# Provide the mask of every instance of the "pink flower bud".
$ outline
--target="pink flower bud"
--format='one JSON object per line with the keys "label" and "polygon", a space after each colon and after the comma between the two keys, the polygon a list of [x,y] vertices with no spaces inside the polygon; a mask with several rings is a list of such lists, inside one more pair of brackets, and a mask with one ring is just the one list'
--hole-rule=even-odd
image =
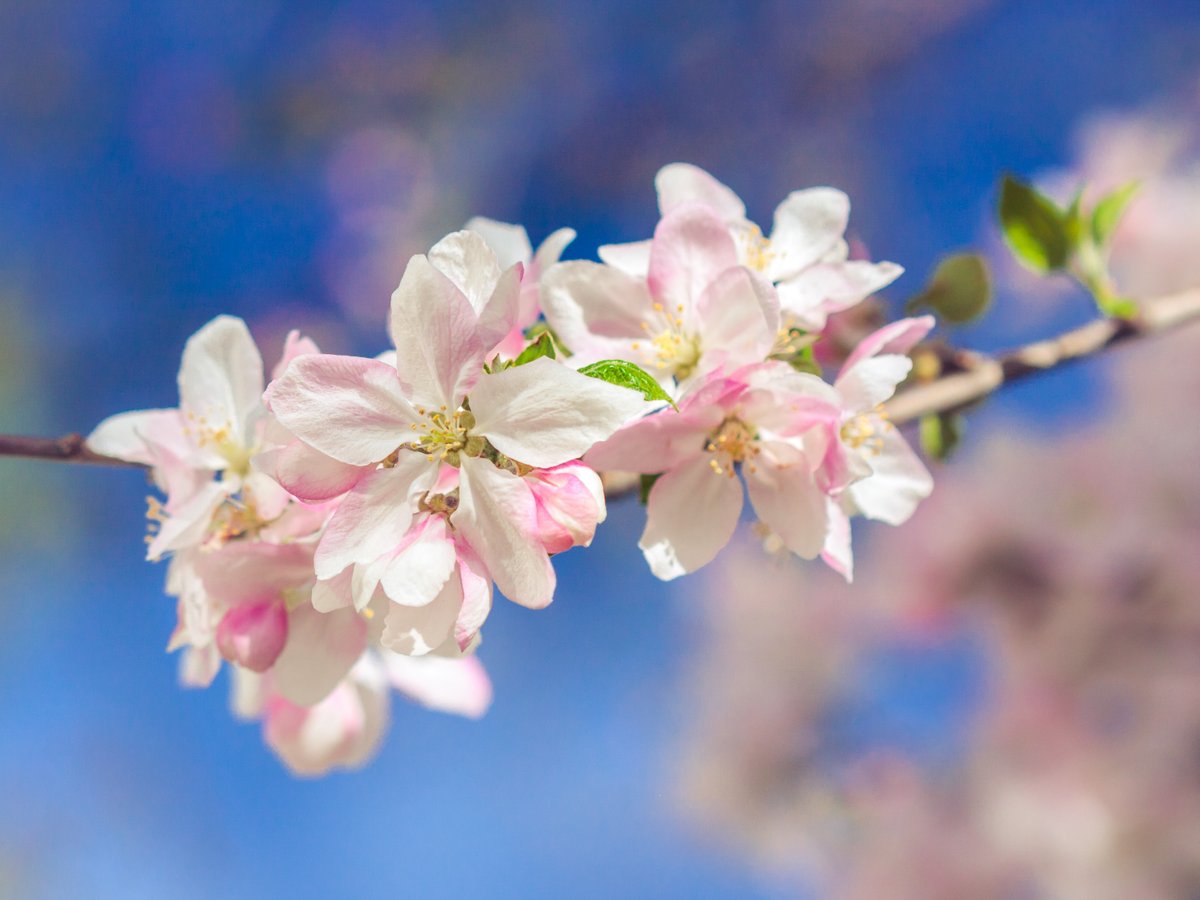
{"label": "pink flower bud", "polygon": [[536,532],[547,553],[558,553],[575,546],[590,544],[597,524],[605,519],[606,513],[602,484],[594,470],[579,462],[569,462],[553,468],[535,470],[526,476],[526,482],[534,496],[536,507]]}
{"label": "pink flower bud", "polygon": [[262,673],[272,667],[283,649],[287,639],[288,627],[288,616],[283,603],[275,598],[266,600],[252,601],[232,608],[222,618],[217,628],[216,639],[218,648],[224,658],[249,670]]}

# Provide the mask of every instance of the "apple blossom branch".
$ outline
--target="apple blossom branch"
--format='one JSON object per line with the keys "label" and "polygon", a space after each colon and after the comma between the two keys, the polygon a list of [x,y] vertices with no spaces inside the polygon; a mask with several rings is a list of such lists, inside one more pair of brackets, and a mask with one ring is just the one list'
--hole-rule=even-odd
{"label": "apple blossom branch", "polygon": [[[951,352],[943,362],[943,374],[903,390],[885,405],[890,420],[902,425],[929,414],[954,412],[985,398],[1004,385],[1072,362],[1095,356],[1120,343],[1166,333],[1200,318],[1200,288],[1144,302],[1136,318],[1101,318],[1053,337],[993,356],[963,350]],[[91,452],[82,435],[75,433],[58,438],[0,435],[0,457],[17,457],[57,462],[140,468],[145,466]],[[619,496],[636,489],[638,477],[620,473],[605,473],[603,477],[607,496]]]}

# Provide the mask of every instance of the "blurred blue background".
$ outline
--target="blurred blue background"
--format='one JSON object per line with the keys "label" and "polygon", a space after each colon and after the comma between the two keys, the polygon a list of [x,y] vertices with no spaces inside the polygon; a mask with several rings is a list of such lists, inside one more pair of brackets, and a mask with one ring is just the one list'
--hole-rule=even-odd
{"label": "blurred blue background", "polygon": [[[833,183],[853,197],[852,231],[879,257],[908,268],[892,299],[916,291],[940,254],[978,242],[1001,170],[1029,173],[1066,162],[1077,124],[1095,111],[1139,106],[1193,85],[1200,56],[1200,11],[1193,0],[818,0],[814,2],[667,2],[446,3],[209,1],[17,0],[0,4],[0,431],[50,435],[84,430],[115,411],[176,404],[175,374],[185,338],[221,311],[247,319],[271,363],[289,327],[303,327],[329,352],[380,352],[387,301],[407,259],[476,213],[526,225],[534,242],[563,224],[580,232],[567,257],[592,257],[598,244],[647,237],[656,218],[652,175],[666,161],[695,161],[735,188],[760,222],[791,188]],[[679,819],[670,799],[680,668],[689,651],[695,581],[664,587],[650,578],[635,547],[641,513],[632,502],[616,503],[594,548],[561,557],[558,600],[544,613],[497,605],[482,654],[497,687],[496,706],[477,724],[399,705],[381,756],[365,771],[309,783],[293,780],[261,744],[257,728],[229,718],[223,681],[206,692],[181,692],[165,645],[175,614],[161,587],[165,569],[144,563],[141,475],[0,460],[0,478],[0,893],[20,897],[400,896],[405,897],[754,897],[782,892]],[[941,661],[888,650],[868,679],[881,693],[848,714],[867,719],[909,705],[908,737],[884,724],[859,724],[870,740],[944,741],[973,687],[937,675],[970,669],[955,645]],[[999,401],[1051,428],[1067,427],[1103,397],[1096,369],[1049,378]],[[1083,301],[1032,323],[1001,313],[966,334],[978,346],[996,346],[1089,316]]]}

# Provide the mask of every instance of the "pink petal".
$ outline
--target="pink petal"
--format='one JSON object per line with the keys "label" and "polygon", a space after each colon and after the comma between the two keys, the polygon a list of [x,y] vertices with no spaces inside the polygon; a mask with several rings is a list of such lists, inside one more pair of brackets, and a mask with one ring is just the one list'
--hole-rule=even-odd
{"label": "pink petal", "polygon": [[350,465],[360,466],[377,463],[410,438],[410,426],[420,418],[405,396],[395,370],[386,364],[375,360],[348,356],[308,355],[295,359],[284,375],[269,386],[266,400],[281,424],[301,440],[325,454]]}
{"label": "pink petal", "polygon": [[843,366],[843,371],[849,370],[862,361],[881,354],[907,354],[915,345],[921,341],[936,324],[933,316],[926,316],[901,319],[884,326],[863,339],[847,359]]}
{"label": "pink petal", "polygon": [[389,323],[389,330],[396,349],[396,370],[410,389],[414,403],[436,407],[443,404],[454,410],[481,372],[485,355],[498,339],[486,343],[478,334],[478,313],[466,295],[425,257],[417,255],[410,260],[400,284],[392,296]]}
{"label": "pink petal", "polygon": [[340,496],[348,491],[371,469],[367,467],[350,465],[325,454],[298,440],[293,440],[275,453],[271,473],[288,492],[301,500],[316,502],[327,500]]}
{"label": "pink petal", "polygon": [[647,284],[652,295],[670,310],[677,310],[686,323],[693,313],[694,307],[704,290],[724,271],[738,265],[737,248],[725,223],[708,207],[692,203],[680,206],[665,215],[658,224],[653,241]]}
{"label": "pink petal", "polygon": [[435,464],[423,454],[407,451],[401,453],[395,466],[374,471],[365,476],[341,502],[329,523],[316,551],[314,568],[319,579],[331,578],[352,563],[372,561],[399,544],[407,531],[414,515],[415,499],[432,484],[437,473]]}
{"label": "pink petal", "polygon": [[701,372],[711,370],[718,363],[734,366],[762,361],[771,350],[778,336],[780,321],[779,300],[774,289],[769,283],[742,267],[734,267],[723,272],[705,288],[697,303],[697,317],[703,340],[704,358],[698,368]]}
{"label": "pink petal", "polygon": [[664,166],[657,174],[655,180],[660,214],[664,216],[675,209],[689,203],[698,203],[708,207],[722,220],[728,224],[745,220],[746,212],[744,204],[734,192],[703,169],[689,163],[674,163]]}
{"label": "pink petal", "polygon": [[511,600],[531,608],[541,608],[552,602],[555,585],[554,570],[532,527],[536,519],[535,503],[531,492],[523,480],[481,459],[463,458],[460,482],[460,505],[454,516],[455,526],[479,556],[503,593]]}
{"label": "pink petal", "polygon": [[222,618],[217,630],[216,641],[221,654],[227,660],[255,672],[264,672],[274,665],[286,642],[288,631],[288,614],[281,599],[272,598],[266,600],[241,604],[229,610]]}
{"label": "pink petal", "polygon": [[281,357],[272,371],[272,380],[278,379],[287,369],[291,362],[296,358],[303,355],[311,355],[320,353],[318,346],[311,338],[303,337],[298,330],[292,329],[286,337],[284,349]]}
{"label": "pink petal", "polygon": [[543,275],[541,283],[541,301],[548,324],[574,354],[585,357],[585,361],[607,358],[631,359],[636,355],[629,343],[645,338],[642,326],[652,314],[653,301],[644,281],[611,267],[585,261],[572,261],[556,265]]}

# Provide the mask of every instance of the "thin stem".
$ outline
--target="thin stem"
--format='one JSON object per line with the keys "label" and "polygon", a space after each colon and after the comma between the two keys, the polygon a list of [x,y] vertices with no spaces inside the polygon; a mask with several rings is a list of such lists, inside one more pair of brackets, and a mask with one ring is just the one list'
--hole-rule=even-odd
{"label": "thin stem", "polygon": [[[900,424],[934,413],[956,411],[984,399],[1003,385],[1099,354],[1124,341],[1150,337],[1174,330],[1200,318],[1200,288],[1144,302],[1136,319],[1101,318],[1050,339],[1035,342],[994,357],[962,351],[953,356],[960,369],[903,390],[885,405],[891,421]],[[56,439],[0,435],[0,455],[60,462],[135,468],[146,468],[140,464],[104,456],[87,449],[84,437],[76,433]],[[604,473],[606,493],[610,498],[634,491],[639,479],[624,473]]]}

